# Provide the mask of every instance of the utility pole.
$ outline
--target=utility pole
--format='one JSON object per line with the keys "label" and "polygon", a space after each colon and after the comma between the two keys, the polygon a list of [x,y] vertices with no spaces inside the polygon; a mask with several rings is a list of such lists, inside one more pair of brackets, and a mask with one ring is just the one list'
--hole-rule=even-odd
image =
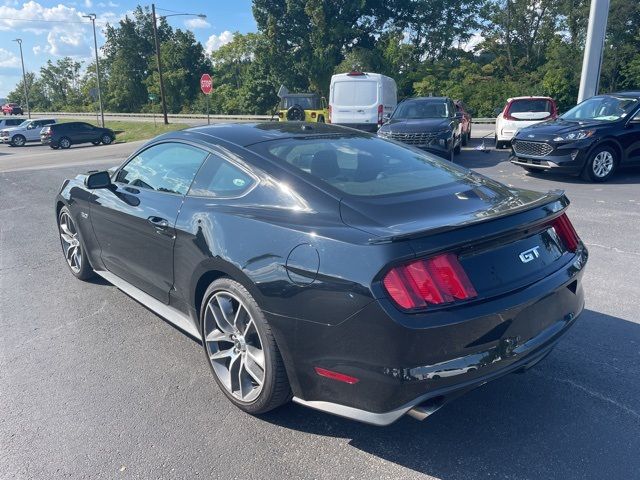
{"label": "utility pole", "polygon": [[168,120],[166,104],[162,71],[160,45],[158,37],[156,21],[156,15],[155,4],[152,4],[152,12],[153,28],[156,51],[157,61],[157,65],[159,77],[159,81],[161,102],[164,119],[164,124],[167,125],[168,124]]}
{"label": "utility pole", "polygon": [[101,84],[99,62],[99,57],[98,53],[96,32],[95,25],[96,13],[92,13],[82,16],[91,20],[93,26],[94,46],[96,61],[96,73],[98,96],[99,105],[101,120],[101,126],[104,127],[105,126],[103,106],[101,94]]}
{"label": "utility pole", "polygon": [[610,0],[591,0],[589,20],[583,60],[578,99],[579,103],[597,94],[598,93],[599,83],[607,23],[610,4]]}
{"label": "utility pole", "polygon": [[28,114],[28,118],[31,118],[31,113],[29,105],[28,92],[26,77],[25,69],[24,64],[22,46],[22,39],[18,38],[13,40],[19,44],[20,54],[22,67],[23,79],[23,84],[25,99],[26,106]]}
{"label": "utility pole", "polygon": [[[155,4],[152,4],[152,13],[153,29],[156,52],[159,78],[160,96],[164,119],[164,125],[168,124],[168,120],[166,103],[162,67],[161,60],[160,43],[158,39],[156,9]],[[199,18],[206,19],[206,15],[202,14],[184,13],[174,13],[169,15],[164,15],[158,18],[165,18],[173,16],[195,16]]]}

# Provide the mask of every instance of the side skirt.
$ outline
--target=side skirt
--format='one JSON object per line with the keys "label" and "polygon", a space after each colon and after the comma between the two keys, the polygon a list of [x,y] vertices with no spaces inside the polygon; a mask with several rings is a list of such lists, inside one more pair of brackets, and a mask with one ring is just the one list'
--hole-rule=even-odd
{"label": "side skirt", "polygon": [[174,308],[159,301],[111,272],[103,270],[95,270],[96,275],[97,274],[140,303],[179,329],[198,340],[201,341],[201,336],[199,331],[188,316]]}

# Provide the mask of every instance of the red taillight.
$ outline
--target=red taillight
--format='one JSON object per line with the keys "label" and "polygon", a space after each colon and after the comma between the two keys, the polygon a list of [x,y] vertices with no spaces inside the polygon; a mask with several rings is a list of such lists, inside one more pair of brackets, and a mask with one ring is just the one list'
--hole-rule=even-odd
{"label": "red taillight", "polygon": [[390,297],[401,307],[405,309],[423,308],[429,305],[436,305],[474,298],[477,293],[457,258],[454,254],[449,253],[426,259],[417,260],[394,268],[387,273],[383,280],[383,284]]}
{"label": "red taillight", "polygon": [[348,375],[318,367],[314,367],[314,369],[318,375],[335,380],[349,384],[354,384],[359,382],[359,379]]}
{"label": "red taillight", "polygon": [[574,228],[566,214],[563,214],[554,220],[551,224],[554,229],[564,244],[568,251],[575,252],[579,244],[579,238]]}
{"label": "red taillight", "polygon": [[382,126],[383,122],[383,105],[378,105],[378,111],[377,109],[378,115],[378,122],[377,122],[379,127]]}

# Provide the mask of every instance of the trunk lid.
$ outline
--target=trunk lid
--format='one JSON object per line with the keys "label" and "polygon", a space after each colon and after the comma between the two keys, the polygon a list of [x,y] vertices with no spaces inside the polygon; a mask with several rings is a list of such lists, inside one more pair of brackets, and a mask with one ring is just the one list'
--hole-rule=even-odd
{"label": "trunk lid", "polygon": [[[546,194],[510,188],[485,179],[475,181],[394,199],[358,199],[358,211],[369,211],[377,223],[354,213],[354,201],[342,199],[341,206],[343,222],[376,235],[371,238],[371,243],[408,242],[417,257],[428,257],[444,252],[454,252],[478,294],[478,298],[488,298],[518,289],[542,279],[566,265],[573,257],[552,225],[553,221],[569,204],[562,192],[550,192]],[[382,218],[387,222],[386,226],[381,225]]]}

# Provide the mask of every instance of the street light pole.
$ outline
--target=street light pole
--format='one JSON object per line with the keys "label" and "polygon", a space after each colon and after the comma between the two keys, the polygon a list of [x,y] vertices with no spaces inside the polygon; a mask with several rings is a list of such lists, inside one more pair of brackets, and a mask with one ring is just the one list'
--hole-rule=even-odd
{"label": "street light pole", "polygon": [[19,44],[20,54],[22,67],[23,79],[23,84],[26,106],[28,114],[28,118],[31,118],[31,113],[29,105],[28,92],[26,77],[25,69],[24,64],[22,46],[22,39],[18,38],[13,40]]}
{"label": "street light pole", "polygon": [[164,119],[164,124],[167,125],[168,124],[168,120],[164,88],[161,60],[160,46],[157,32],[155,4],[152,4],[152,12],[153,28],[156,51],[157,61],[157,66],[159,77],[159,81],[161,102]]}
{"label": "street light pole", "polygon": [[[152,3],[152,16],[154,39],[156,51],[158,72],[159,78],[160,95],[165,125],[169,123],[168,120],[166,103],[162,67],[161,60],[160,43],[158,39],[156,9],[155,4]],[[200,18],[206,18],[206,15],[201,14],[181,13],[161,16],[160,18],[166,18],[172,16],[196,16]]]}
{"label": "street light pole", "polygon": [[101,95],[101,84],[99,62],[99,57],[98,52],[96,32],[95,25],[96,13],[92,13],[82,16],[91,20],[93,26],[94,46],[96,61],[96,73],[98,96],[99,106],[101,118],[101,126],[104,127],[105,126],[103,106]]}

